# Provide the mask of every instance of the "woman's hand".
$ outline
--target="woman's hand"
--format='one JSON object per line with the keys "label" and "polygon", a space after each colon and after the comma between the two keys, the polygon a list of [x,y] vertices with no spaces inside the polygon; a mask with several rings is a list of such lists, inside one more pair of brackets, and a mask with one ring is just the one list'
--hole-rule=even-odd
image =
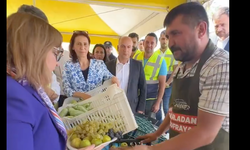
{"label": "woman's hand", "polygon": [[117,84],[118,87],[120,87],[120,83],[117,77],[113,76],[111,79],[112,84]]}
{"label": "woman's hand", "polygon": [[82,99],[85,100],[91,97],[92,96],[85,93],[79,92],[74,92],[73,97],[77,97]]}
{"label": "woman's hand", "polygon": [[99,147],[95,149],[95,145],[93,145],[83,148],[77,150],[100,150],[104,148],[105,146],[104,145]]}
{"label": "woman's hand", "polygon": [[81,97],[84,101],[85,100],[91,97],[91,95],[84,93],[80,93],[80,99]]}

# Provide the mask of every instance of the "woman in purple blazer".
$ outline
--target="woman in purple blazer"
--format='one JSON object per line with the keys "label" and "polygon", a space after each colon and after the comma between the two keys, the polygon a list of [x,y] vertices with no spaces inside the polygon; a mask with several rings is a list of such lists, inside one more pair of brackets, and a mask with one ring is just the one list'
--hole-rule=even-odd
{"label": "woman in purple blazer", "polygon": [[[7,84],[7,150],[65,150],[67,137],[66,131],[63,123],[58,115],[45,91],[51,81],[51,73],[55,68],[62,54],[63,50],[61,49],[62,37],[60,32],[43,20],[27,13],[14,13],[7,18],[7,72],[6,76]],[[95,146],[90,146],[83,150],[93,150]]]}

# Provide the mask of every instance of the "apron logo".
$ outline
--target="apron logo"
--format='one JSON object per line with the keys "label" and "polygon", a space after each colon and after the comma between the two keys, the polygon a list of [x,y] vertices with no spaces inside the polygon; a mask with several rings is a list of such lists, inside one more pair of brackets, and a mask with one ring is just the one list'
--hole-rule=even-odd
{"label": "apron logo", "polygon": [[190,108],[190,106],[182,99],[175,99],[174,102],[174,107],[176,107],[180,109],[189,110]]}

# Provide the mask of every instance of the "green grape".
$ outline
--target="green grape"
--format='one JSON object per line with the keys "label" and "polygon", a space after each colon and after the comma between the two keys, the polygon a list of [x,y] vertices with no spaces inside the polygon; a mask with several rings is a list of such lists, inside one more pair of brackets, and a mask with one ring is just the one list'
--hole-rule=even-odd
{"label": "green grape", "polygon": [[90,133],[94,133],[94,132],[93,128],[88,131]]}
{"label": "green grape", "polygon": [[86,134],[87,132],[84,130],[82,130],[82,134]]}
{"label": "green grape", "polygon": [[86,135],[89,137],[89,135],[90,137],[92,133],[87,133]]}
{"label": "green grape", "polygon": [[106,133],[110,130],[108,128],[105,128],[103,133]]}
{"label": "green grape", "polygon": [[80,138],[83,139],[85,138],[85,135],[83,134],[81,134]]}
{"label": "green grape", "polygon": [[73,133],[79,134],[80,132],[81,131],[77,130]]}
{"label": "green grape", "polygon": [[85,131],[89,132],[87,131],[89,131],[89,127],[85,127]]}
{"label": "green grape", "polygon": [[97,134],[95,135],[97,139],[101,139],[103,137],[99,134]]}
{"label": "green grape", "polygon": [[99,129],[97,133],[100,134],[104,132],[103,129],[100,129],[100,131]]}
{"label": "green grape", "polygon": [[92,125],[89,127],[89,130],[93,130],[94,129]]}

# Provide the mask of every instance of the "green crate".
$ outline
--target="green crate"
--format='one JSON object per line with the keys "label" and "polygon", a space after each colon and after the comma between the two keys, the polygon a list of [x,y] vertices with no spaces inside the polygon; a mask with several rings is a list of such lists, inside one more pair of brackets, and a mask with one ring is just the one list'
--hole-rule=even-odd
{"label": "green crate", "polygon": [[[126,134],[124,136],[125,139],[134,139],[138,137],[139,136],[140,136],[151,133],[155,132],[158,128],[157,126],[152,123],[152,121],[150,121],[147,117],[135,116],[135,119],[138,125],[138,128],[137,129]],[[160,142],[167,140],[167,138],[163,136],[161,136],[157,139],[158,140],[153,142],[154,144],[158,143],[162,143]]]}

